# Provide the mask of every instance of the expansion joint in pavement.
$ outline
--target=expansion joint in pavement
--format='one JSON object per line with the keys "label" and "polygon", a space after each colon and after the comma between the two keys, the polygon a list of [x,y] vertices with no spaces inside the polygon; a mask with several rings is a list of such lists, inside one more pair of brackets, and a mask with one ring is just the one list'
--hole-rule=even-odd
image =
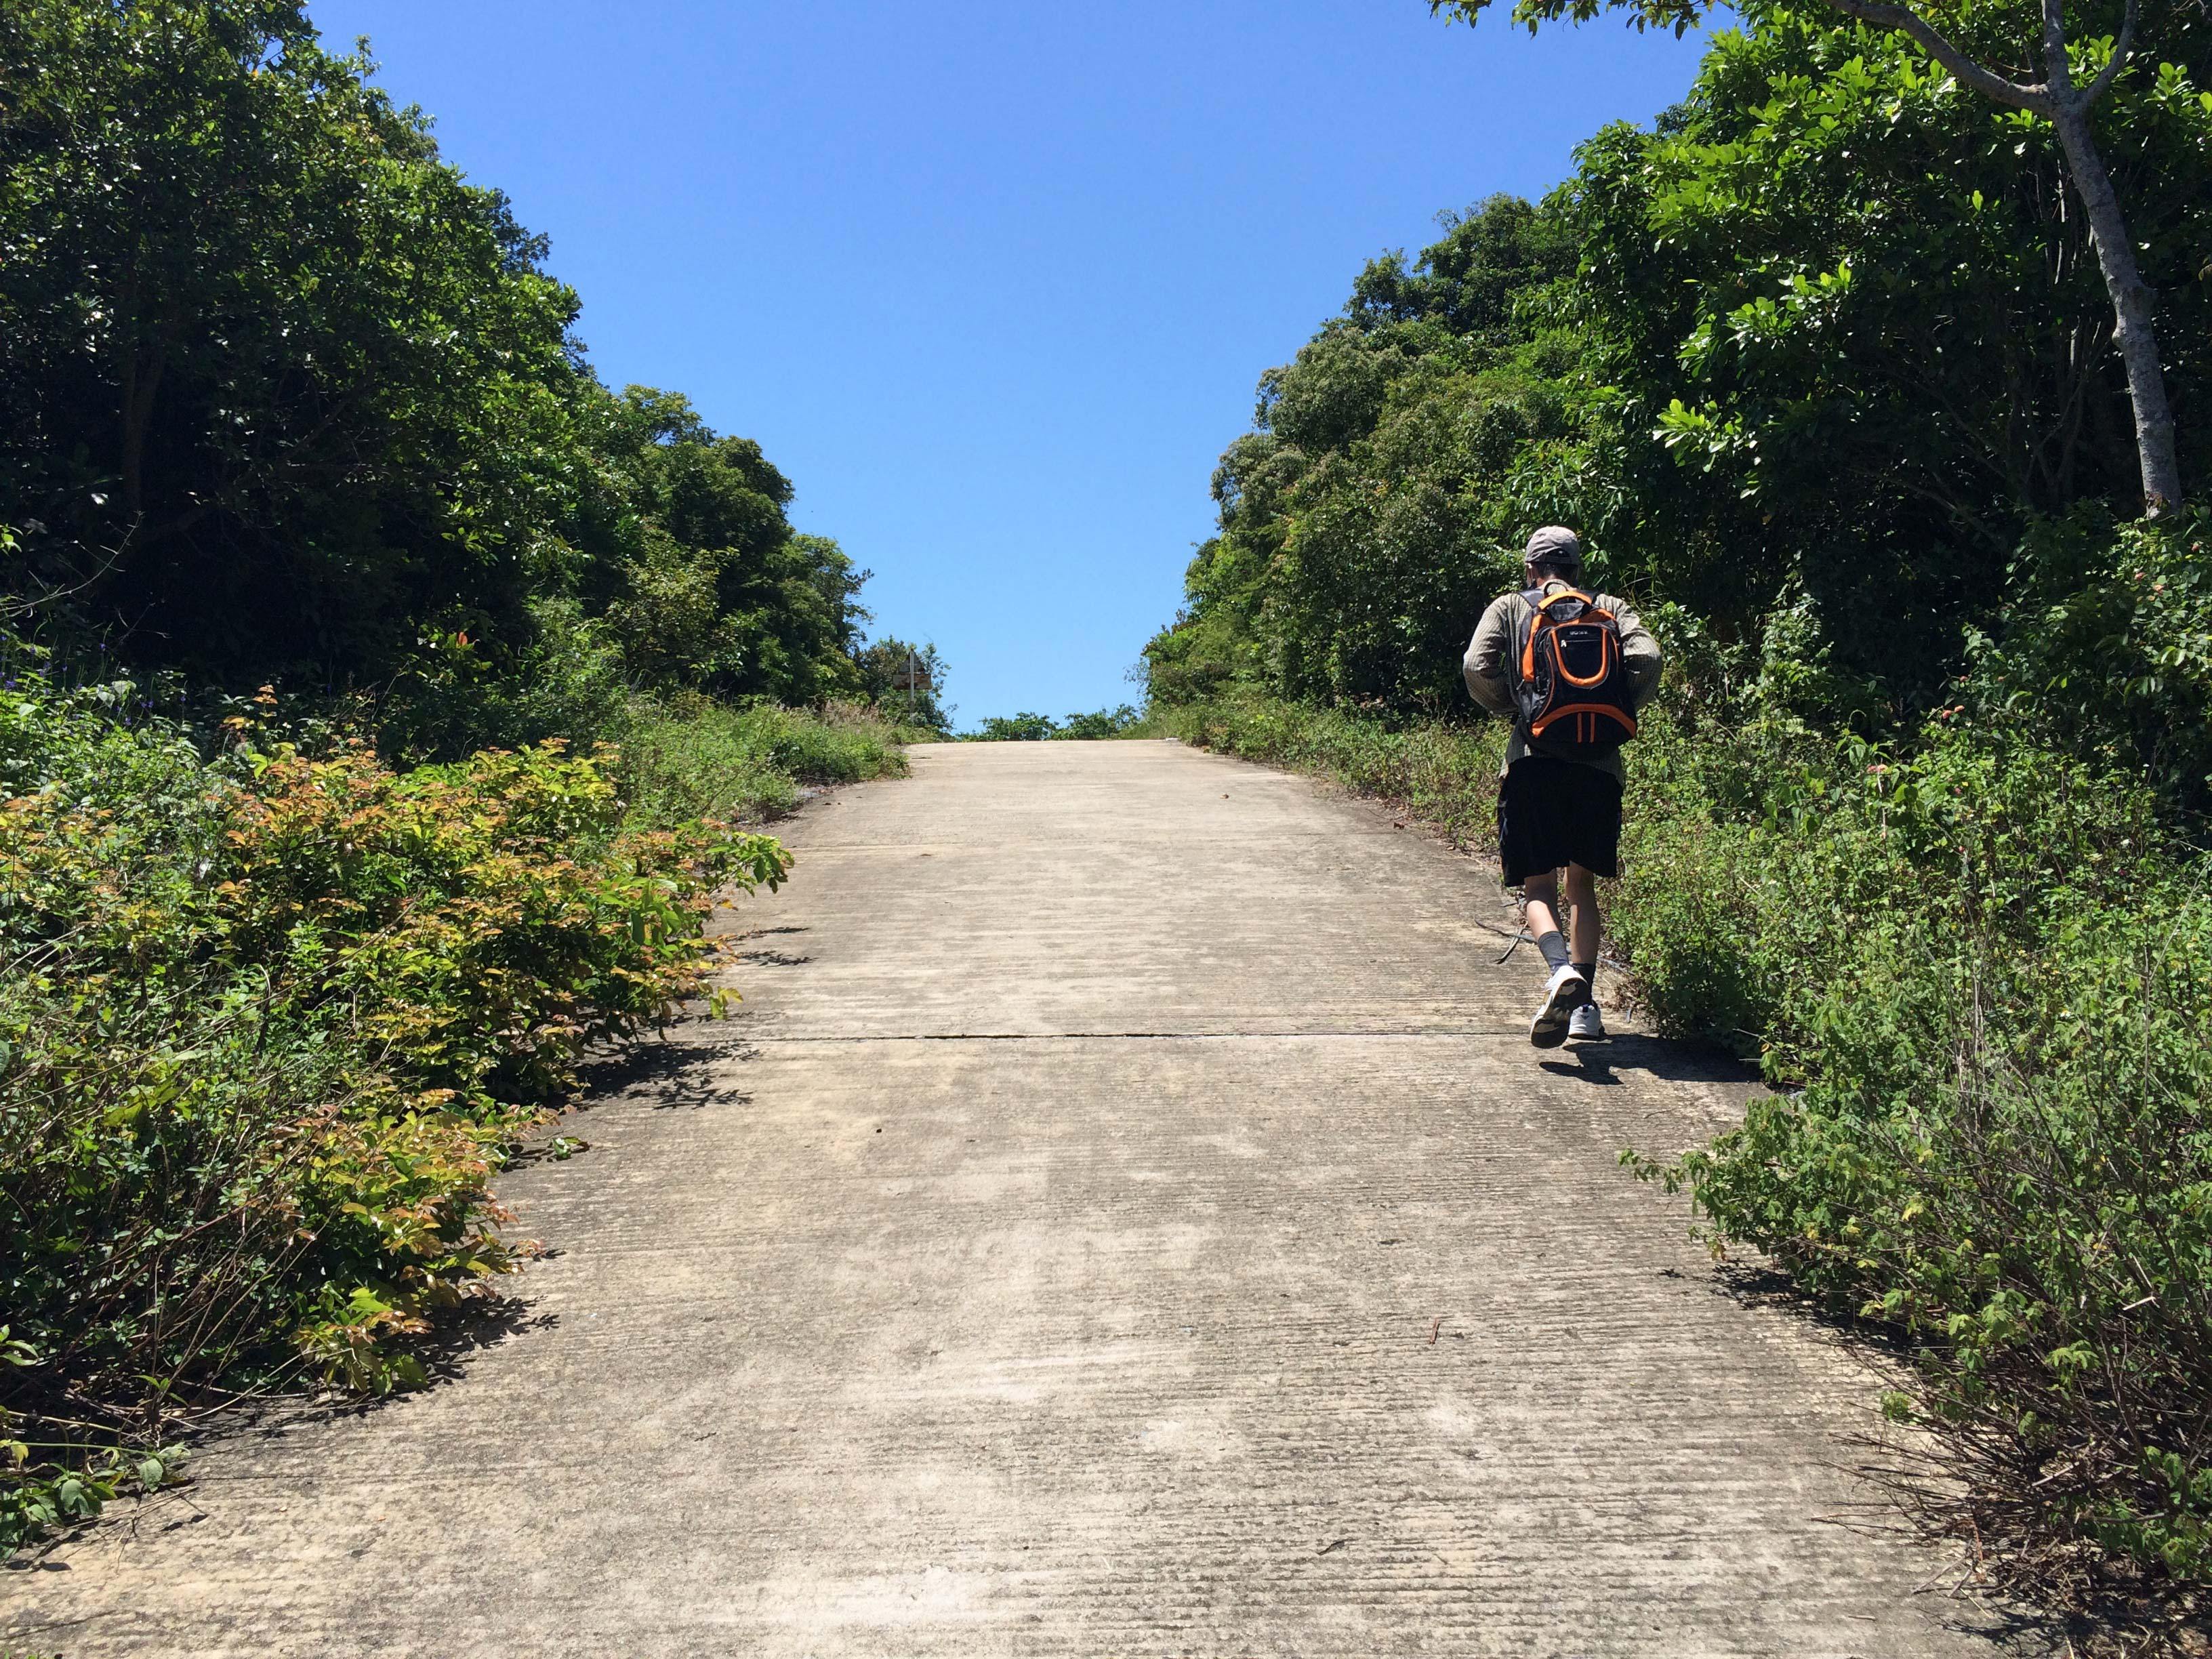
{"label": "expansion joint in pavement", "polygon": [[1475,1027],[1448,1031],[1384,1031],[1298,1030],[1258,1032],[1197,1030],[1113,1030],[1037,1033],[1012,1032],[748,1034],[739,1040],[749,1047],[771,1044],[927,1042],[1045,1042],[1129,1041],[1249,1042],[1337,1040],[1366,1042],[1383,1041],[1458,1042],[1493,1040],[1504,1036],[1525,1036],[1525,1026],[1508,1028]]}

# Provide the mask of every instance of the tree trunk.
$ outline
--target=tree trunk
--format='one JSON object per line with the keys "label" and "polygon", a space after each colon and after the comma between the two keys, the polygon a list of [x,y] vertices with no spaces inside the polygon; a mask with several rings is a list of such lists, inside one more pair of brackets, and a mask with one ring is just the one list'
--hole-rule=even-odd
{"label": "tree trunk", "polygon": [[2133,407],[2146,517],[2156,518],[2183,506],[2172,415],[2167,402],[2152,320],[2153,294],[2142,278],[2115,191],[2094,139],[2088,112],[2130,58],[2140,0],[2126,0],[2125,17],[2109,59],[2087,88],[2077,88],[2072,77],[2065,40],[2064,0],[2042,0],[2045,83],[2028,84],[2009,79],[1978,64],[1907,4],[1887,0],[1826,0],[1834,9],[1862,21],[1905,33],[1962,83],[2004,106],[2027,110],[2052,121],[2067,161],[2065,171],[2083,205],[2117,319],[2115,339],[2121,350]]}
{"label": "tree trunk", "polygon": [[2061,96],[2051,114],[2068,163],[2067,173],[2086,210],[2092,238],[2117,318],[2115,335],[2125,369],[2133,409],[2146,516],[2156,518],[2183,505],[2173,419],[2166,396],[2153,323],[2154,295],[2142,275],[2117,196],[2091,132],[2087,100]]}
{"label": "tree trunk", "polygon": [[143,514],[143,460],[155,399],[166,363],[166,353],[157,347],[150,362],[142,368],[135,342],[126,342],[121,398],[120,486],[122,517],[134,526]]}

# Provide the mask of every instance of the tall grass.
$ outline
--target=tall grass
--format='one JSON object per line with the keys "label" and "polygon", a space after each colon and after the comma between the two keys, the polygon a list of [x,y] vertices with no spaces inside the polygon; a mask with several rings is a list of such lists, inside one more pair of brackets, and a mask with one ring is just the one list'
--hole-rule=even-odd
{"label": "tall grass", "polygon": [[763,823],[797,810],[808,787],[903,775],[908,769],[900,744],[931,739],[936,733],[903,727],[860,705],[834,705],[812,712],[766,705],[735,708],[696,698],[638,707],[618,729],[617,774],[631,812],[641,823],[662,827],[699,818],[742,823]]}

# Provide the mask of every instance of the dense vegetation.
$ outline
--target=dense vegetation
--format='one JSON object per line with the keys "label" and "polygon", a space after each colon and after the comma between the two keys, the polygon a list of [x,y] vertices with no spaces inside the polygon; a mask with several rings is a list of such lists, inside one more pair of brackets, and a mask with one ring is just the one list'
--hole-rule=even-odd
{"label": "dense vegetation", "polygon": [[440,160],[423,118],[366,83],[364,61],[325,52],[295,3],[258,0],[151,8],[40,0],[0,17],[0,517],[21,544],[5,569],[7,592],[37,598],[36,634],[68,653],[103,643],[141,672],[178,670],[198,682],[375,694],[404,751],[447,754],[590,722],[623,686],[680,687],[796,703],[858,694],[856,570],[832,542],[794,532],[785,515],[792,486],[750,441],[715,434],[680,395],[600,386],[572,337],[578,297],[541,270],[544,242],[521,229],[498,192],[470,185]]}
{"label": "dense vegetation", "polygon": [[[1903,1335],[1914,1358],[1887,1408],[1924,1427],[1906,1498],[2014,1582],[2165,1597],[2169,1619],[2212,1578],[2212,1101],[2203,830],[2212,803],[2212,577],[2203,520],[2185,511],[2140,520],[2144,498],[2112,314],[2048,122],[1967,93],[1904,37],[1850,24],[1823,7],[1752,3],[1712,45],[1691,94],[1647,131],[1611,126],[1583,145],[1576,175],[1542,204],[1491,199],[1419,255],[1371,261],[1343,312],[1261,384],[1255,429],[1230,445],[1215,478],[1220,530],[1190,564],[1185,612],[1146,649],[1153,717],[1218,747],[1323,769],[1413,803],[1469,840],[1487,833],[1499,747],[1459,687],[1459,656],[1485,602],[1517,580],[1520,539],[1544,521],[1581,527],[1601,586],[1637,596],[1671,656],[1667,690],[1632,752],[1626,878],[1609,896],[1613,942],[1656,1025],[1757,1054],[1773,1088],[1738,1132],[1649,1172],[1690,1187],[1715,1245],[1755,1244],[1814,1295]],[[2185,480],[2212,478],[2212,27],[2194,8],[2152,6],[2095,121],[2153,287]],[[1982,44],[2037,38],[2022,8],[1973,7],[1963,25]]]}
{"label": "dense vegetation", "polygon": [[797,805],[805,786],[898,771],[902,736],[943,728],[943,664],[929,647],[862,638],[861,572],[832,541],[793,528],[791,484],[750,441],[714,432],[679,394],[600,385],[572,332],[579,306],[502,199],[441,162],[424,118],[367,83],[368,64],[324,49],[295,0],[25,0],[0,9],[0,1549],[174,1474],[180,1425],[241,1392],[313,1382],[380,1391],[422,1380],[416,1339],[442,1310],[481,1299],[514,1258],[487,1183],[598,1044],[651,1028],[708,987],[712,896],[782,879],[788,860],[750,825]]}

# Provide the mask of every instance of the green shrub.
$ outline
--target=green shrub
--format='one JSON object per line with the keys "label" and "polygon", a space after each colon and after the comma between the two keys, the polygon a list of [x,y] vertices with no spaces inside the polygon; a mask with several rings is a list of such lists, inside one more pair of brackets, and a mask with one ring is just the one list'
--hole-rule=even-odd
{"label": "green shrub", "polygon": [[1113,708],[1069,714],[1063,721],[1029,711],[1008,717],[989,717],[965,741],[1094,740],[1120,738],[1150,733],[1152,725],[1133,705],[1124,704]]}
{"label": "green shrub", "polygon": [[987,717],[978,730],[966,738],[969,741],[1039,741],[1058,735],[1059,725],[1050,717],[1036,712],[1022,712],[1012,716]]}
{"label": "green shrub", "polygon": [[2204,555],[2212,525],[2203,514],[2177,522],[2112,526],[2094,508],[2079,508],[2069,516],[2032,523],[2010,574],[2012,599],[1990,635],[1976,635],[1974,700],[2012,727],[2031,732],[2042,744],[2136,770],[2172,805],[2200,820],[2212,812],[2212,564]]}
{"label": "green shrub", "polygon": [[1093,740],[1117,738],[1131,735],[1144,721],[1134,706],[1124,703],[1115,708],[1069,714],[1052,736],[1065,740]]}
{"label": "green shrub", "polygon": [[715,890],[780,882],[788,862],[775,842],[714,824],[640,825],[624,811],[605,756],[574,756],[555,744],[397,775],[357,743],[313,756],[261,737],[243,716],[214,763],[167,725],[125,728],[93,698],[58,696],[34,681],[0,697],[0,1288],[10,1326],[0,1387],[13,1468],[0,1470],[0,1546],[92,1511],[116,1482],[160,1462],[173,1413],[240,1385],[306,1376],[376,1391],[419,1382],[419,1364],[392,1339],[422,1331],[438,1310],[479,1297],[514,1261],[487,1185],[516,1135],[562,1096],[586,1047],[665,1020],[718,959],[702,932]]}
{"label": "green shrub", "polygon": [[1826,771],[1777,777],[1765,821],[1666,818],[1665,754],[1614,922],[1644,997],[1664,1024],[1759,1034],[1775,1093],[1753,1103],[1741,1127],[1654,1173],[1692,1189],[1716,1244],[1753,1244],[1844,1311],[1897,1325],[1914,1340],[1915,1374],[1890,1407],[1934,1430],[1939,1453],[1907,1493],[1923,1516],[1983,1542],[2039,1583],[2081,1580],[2095,1559],[2182,1584],[2212,1585],[2212,1069],[2202,1038],[2212,1005],[2212,898],[2161,830],[2147,784],[1981,726],[1939,722],[1910,753],[1887,754],[1845,739]]}
{"label": "green shrub", "polygon": [[907,766],[897,745],[937,734],[896,725],[862,707],[835,704],[814,714],[764,705],[737,709],[695,697],[638,711],[622,735],[617,769],[623,794],[637,821],[663,826],[697,818],[759,823],[794,811],[803,799],[802,787],[903,775]]}
{"label": "green shrub", "polygon": [[2087,1540],[2139,1568],[2200,1586],[2212,1583],[2212,1148],[2204,1108],[2212,1084],[2202,1031],[2211,991],[2212,906],[2200,894],[2152,890],[2144,905],[2085,915],[2053,943],[2028,981],[1981,941],[1914,962],[1895,958],[1824,1009],[1816,1075],[1804,1088],[1754,1101],[1743,1127],[1658,1173],[1691,1186],[1717,1241],[1753,1243],[1844,1310],[1901,1326],[1917,1340],[1916,1380],[1891,1399],[1891,1412],[1933,1427],[1944,1450],[1936,1474],[1912,1493],[1925,1513],[2043,1567]]}

